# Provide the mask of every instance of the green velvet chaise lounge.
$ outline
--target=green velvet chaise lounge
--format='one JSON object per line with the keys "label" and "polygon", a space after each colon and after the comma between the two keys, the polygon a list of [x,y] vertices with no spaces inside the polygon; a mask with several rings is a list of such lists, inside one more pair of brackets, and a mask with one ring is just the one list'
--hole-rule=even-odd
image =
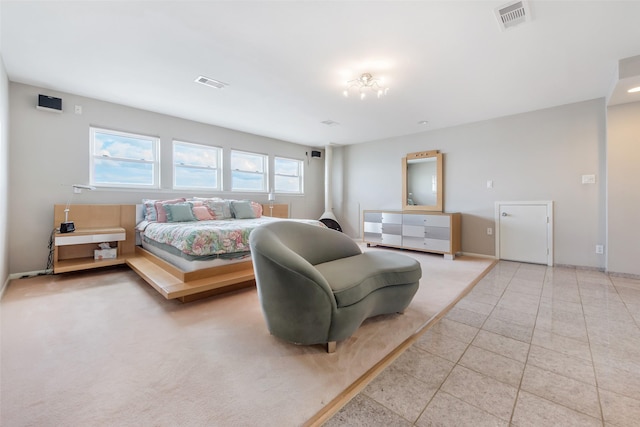
{"label": "green velvet chaise lounge", "polygon": [[293,343],[305,345],[327,344],[327,352],[335,352],[336,342],[350,337],[367,318],[378,315],[403,312],[408,306],[418,289],[422,272],[419,262],[409,256],[389,251],[368,251],[363,253],[358,245],[349,237],[338,231],[312,225],[290,221],[281,221],[258,226],[250,235],[250,246],[259,298],[268,329],[272,335]]}

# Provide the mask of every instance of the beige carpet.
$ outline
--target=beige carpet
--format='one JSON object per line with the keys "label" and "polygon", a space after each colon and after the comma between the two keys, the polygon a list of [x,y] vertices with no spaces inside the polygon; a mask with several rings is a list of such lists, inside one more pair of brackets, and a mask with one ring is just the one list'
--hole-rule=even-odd
{"label": "beige carpet", "polygon": [[270,336],[265,327],[255,288],[185,304],[166,300],[127,268],[15,280],[8,287],[0,305],[1,319],[0,426],[93,426],[106,425],[189,426],[295,426],[303,424],[452,301],[492,264],[491,260],[459,256],[453,263],[437,255],[403,252],[420,260],[423,270],[420,290],[404,315],[381,316],[367,320],[352,338],[338,343],[337,353],[327,354],[323,346],[294,346]]}

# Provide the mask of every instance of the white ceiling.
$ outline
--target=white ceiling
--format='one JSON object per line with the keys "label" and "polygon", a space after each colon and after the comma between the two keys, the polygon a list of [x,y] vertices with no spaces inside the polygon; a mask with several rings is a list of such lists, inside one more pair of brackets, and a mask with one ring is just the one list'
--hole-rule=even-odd
{"label": "white ceiling", "polygon": [[[108,101],[306,145],[349,144],[420,132],[607,96],[614,90],[618,60],[640,54],[640,1],[530,1],[532,21],[502,32],[492,11],[508,1],[173,1],[169,2],[135,1],[1,1],[1,54],[10,80]],[[391,90],[384,99],[344,98],[341,93],[345,81],[365,71],[386,79]],[[200,74],[230,84],[220,91],[193,82]],[[325,119],[341,123],[333,127],[322,124]],[[429,121],[427,126],[417,124],[424,119]]]}

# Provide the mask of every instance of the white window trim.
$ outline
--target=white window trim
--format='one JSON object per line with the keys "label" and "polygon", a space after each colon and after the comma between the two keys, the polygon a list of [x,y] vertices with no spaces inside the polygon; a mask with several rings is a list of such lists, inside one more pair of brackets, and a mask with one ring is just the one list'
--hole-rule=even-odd
{"label": "white window trim", "polygon": [[[115,130],[90,126],[90,166],[89,170],[90,176],[90,184],[97,187],[107,188],[156,189],[160,189],[160,138],[153,136],[129,132],[117,131]],[[102,133],[133,138],[145,139],[152,142],[153,161],[145,161],[113,157],[108,157],[109,160],[134,163],[151,164],[153,172],[153,184],[127,184],[105,183],[99,183],[95,182],[94,162],[96,158],[104,158],[95,154],[95,133]]]}

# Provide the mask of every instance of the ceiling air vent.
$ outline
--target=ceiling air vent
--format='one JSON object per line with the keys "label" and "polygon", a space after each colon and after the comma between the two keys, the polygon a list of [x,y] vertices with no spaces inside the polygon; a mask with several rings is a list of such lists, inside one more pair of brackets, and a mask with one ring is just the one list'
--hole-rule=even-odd
{"label": "ceiling air vent", "polygon": [[510,2],[495,9],[494,12],[501,30],[503,31],[523,23],[530,20],[530,9],[527,1],[522,0],[520,1]]}
{"label": "ceiling air vent", "polygon": [[196,81],[194,82],[200,83],[204,85],[218,89],[222,89],[229,84],[219,81],[204,76],[200,76],[194,80]]}

